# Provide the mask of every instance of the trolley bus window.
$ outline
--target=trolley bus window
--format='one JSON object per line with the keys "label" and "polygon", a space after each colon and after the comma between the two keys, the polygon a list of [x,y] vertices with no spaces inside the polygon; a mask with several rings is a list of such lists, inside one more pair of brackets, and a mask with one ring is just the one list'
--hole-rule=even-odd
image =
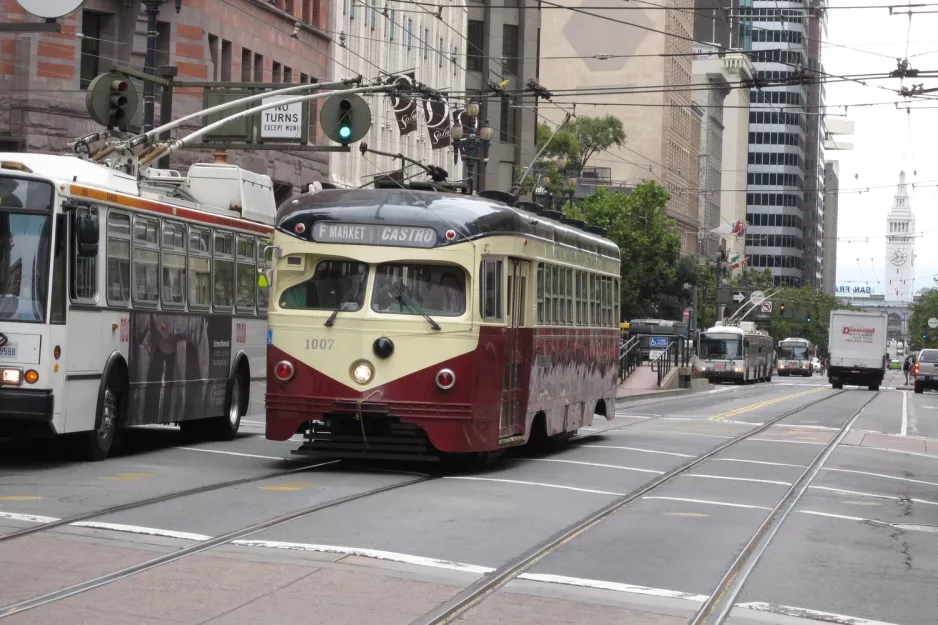
{"label": "trolley bus window", "polygon": [[[287,288],[280,296],[280,307],[288,309],[335,310],[354,312],[363,308],[368,264],[352,261],[327,260],[319,262],[316,267],[313,276],[304,282]],[[354,293],[349,293],[357,283],[358,287]]]}
{"label": "trolley bus window", "polygon": [[181,307],[185,305],[186,251],[186,230],[184,225],[180,223],[165,222],[163,226],[162,249],[162,301],[165,306],[174,307]]}
{"label": "trolley bus window", "polygon": [[742,358],[742,341],[741,337],[733,335],[714,335],[702,334],[700,338],[700,358],[708,360],[712,359],[723,360],[733,360]]}
{"label": "trolley bus window", "polygon": [[[5,177],[0,177],[0,320],[12,320],[28,322],[44,322],[46,317],[46,298],[48,291],[50,273],[52,188],[48,183]],[[36,214],[39,210],[46,214]]]}
{"label": "trolley bus window", "polygon": [[209,309],[211,302],[211,282],[210,231],[190,226],[188,247],[189,255],[189,289],[188,293],[190,309]]}
{"label": "trolley bus window", "polygon": [[805,360],[809,358],[809,351],[807,346],[788,345],[779,347],[779,359],[801,360]]}
{"label": "trolley bus window", "polygon": [[233,304],[234,294],[234,260],[233,237],[232,233],[225,233],[215,232],[214,237],[213,268],[214,272],[213,282],[214,290],[213,304],[216,309],[230,310]]}
{"label": "trolley bus window", "polygon": [[107,220],[107,300],[109,305],[127,305],[130,298],[130,216],[109,210]]}
{"label": "trolley bus window", "polygon": [[255,239],[239,235],[237,239],[237,269],[236,276],[237,280],[236,305],[238,312],[254,312],[255,304],[256,265],[255,256]]}
{"label": "trolley bus window", "polygon": [[[80,256],[77,240],[77,231],[72,235],[72,248],[70,260],[71,264],[71,299],[75,301],[95,302],[97,294],[96,276],[97,270],[97,256]],[[85,214],[98,215],[98,209],[94,207],[77,209],[76,214]],[[74,228],[76,222],[72,221]]]}
{"label": "trolley bus window", "polygon": [[[436,316],[459,316],[465,313],[466,308],[465,285],[466,281],[464,271],[458,267],[441,265],[388,263],[377,266],[372,303],[372,310],[381,313],[416,314],[430,314]],[[419,310],[414,310],[396,297],[401,288]]]}
{"label": "trolley bus window", "polygon": [[155,305],[159,299],[158,278],[159,256],[158,236],[159,220],[137,215],[134,219],[133,252],[133,296],[135,303]]}

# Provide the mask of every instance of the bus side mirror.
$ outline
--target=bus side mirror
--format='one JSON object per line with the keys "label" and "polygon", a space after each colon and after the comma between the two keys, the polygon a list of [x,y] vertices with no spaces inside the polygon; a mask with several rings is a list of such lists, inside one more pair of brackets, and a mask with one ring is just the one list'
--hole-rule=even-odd
{"label": "bus side mirror", "polygon": [[78,257],[93,257],[97,256],[99,239],[99,224],[97,215],[86,213],[75,213],[75,227],[77,250]]}
{"label": "bus side mirror", "polygon": [[744,345],[746,348],[750,347],[750,341],[749,339],[745,339],[744,341]]}
{"label": "bus side mirror", "polygon": [[272,271],[268,269],[258,268],[258,276],[257,283],[260,288],[269,288],[272,280],[271,272]]}

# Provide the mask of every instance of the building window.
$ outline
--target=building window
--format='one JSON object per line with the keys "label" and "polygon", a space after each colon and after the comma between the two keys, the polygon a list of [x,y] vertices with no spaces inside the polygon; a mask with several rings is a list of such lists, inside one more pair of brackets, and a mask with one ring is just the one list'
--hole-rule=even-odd
{"label": "building window", "polygon": [[518,69],[519,65],[519,41],[518,37],[519,29],[517,25],[503,24],[503,56],[505,59],[504,69],[507,72],[517,76],[519,73]]}
{"label": "building window", "polygon": [[407,40],[406,44],[408,52],[412,50],[412,40],[413,36],[412,31],[412,19],[408,17],[407,26]]}
{"label": "building window", "polygon": [[264,56],[260,54],[254,53],[254,82],[260,83],[264,81]]}
{"label": "building window", "polygon": [[467,54],[467,69],[471,71],[481,71],[483,66],[484,32],[484,22],[475,20],[469,20],[467,34],[468,45]]}
{"label": "building window", "polygon": [[441,36],[438,50],[439,56],[439,67],[442,68],[444,60],[444,41]]}
{"label": "building window", "polygon": [[276,83],[280,83],[282,80],[282,65],[278,62],[274,61],[272,64],[272,77],[271,82]]}
{"label": "building window", "polygon": [[513,105],[512,99],[502,97],[500,111],[499,138],[500,142],[512,143],[516,143],[516,116],[517,112]]}
{"label": "building window", "polygon": [[253,54],[251,50],[246,48],[242,48],[241,61],[241,82],[251,82],[252,76],[252,58]]}
{"label": "building window", "polygon": [[102,30],[104,15],[87,11],[82,11],[82,30],[80,76],[80,89],[85,90],[93,79],[99,74]]}
{"label": "building window", "polygon": [[318,27],[320,27],[322,23],[321,10],[321,0],[312,0],[312,24]]}
{"label": "building window", "polygon": [[371,30],[375,30],[377,21],[377,5],[376,7],[377,0],[371,0],[372,7],[371,14]]}
{"label": "building window", "polygon": [[387,20],[389,24],[389,41],[393,42],[395,39],[396,22],[395,21],[395,10],[390,8],[389,13]]}
{"label": "building window", "polygon": [[222,40],[221,47],[221,64],[220,81],[231,81],[232,61],[232,42],[226,40]]}
{"label": "building window", "polygon": [[429,51],[429,29],[425,28],[424,32],[423,47],[423,55],[424,59],[428,59]]}
{"label": "building window", "polygon": [[283,83],[293,84],[293,69],[287,66],[283,66]]}

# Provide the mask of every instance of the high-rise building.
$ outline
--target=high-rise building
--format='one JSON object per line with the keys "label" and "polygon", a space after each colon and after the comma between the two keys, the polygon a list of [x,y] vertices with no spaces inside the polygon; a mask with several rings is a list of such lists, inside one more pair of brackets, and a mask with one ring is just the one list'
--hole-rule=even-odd
{"label": "high-rise building", "polygon": [[[807,105],[805,119],[804,218],[804,240],[802,276],[804,284],[820,288],[823,274],[823,264],[826,260],[823,253],[824,225],[824,212],[825,136],[822,115],[826,99],[824,82],[817,80],[806,84]],[[807,0],[805,4],[806,56],[806,69],[809,76],[823,76],[823,65],[821,61],[821,43],[827,34],[826,0]]]}
{"label": "high-rise building", "polygon": [[911,302],[914,294],[915,243],[915,218],[913,213],[905,179],[905,172],[901,171],[892,207],[887,218],[884,296],[885,302]]}
{"label": "high-rise building", "polygon": [[839,161],[827,161],[825,165],[823,238],[822,242],[824,262],[822,268],[822,279],[821,288],[828,293],[834,294],[836,287],[837,255],[837,240],[839,200]]}
{"label": "high-rise building", "polygon": [[[536,136],[537,110],[531,97],[518,97],[510,92],[521,92],[531,79],[538,80],[539,70],[541,14],[538,3],[528,0],[505,2],[501,0],[468,0],[468,41],[466,89],[470,96],[474,92],[490,91],[490,86],[504,84],[505,97],[482,97],[480,120],[488,120],[493,130],[487,161],[479,156],[475,170],[478,175],[477,189],[492,189],[508,191],[536,154],[535,140]],[[563,11],[549,11],[549,13],[567,13]]]}
{"label": "high-rise building", "polygon": [[[337,79],[361,75],[367,78],[382,78],[400,73],[412,73],[415,80],[433,89],[453,91],[462,99],[466,83],[467,23],[467,7],[449,3],[440,4],[439,12],[417,5],[379,6],[375,0],[332,0],[333,30],[338,32],[332,47],[330,63],[331,77]],[[372,109],[372,126],[364,141],[372,149],[393,154],[400,154],[428,165],[436,165],[448,171],[450,181],[463,176],[453,160],[453,148],[447,136],[442,142],[435,142],[430,134],[422,101],[418,101],[407,118],[408,131],[402,135],[391,99],[385,94],[364,97]],[[348,153],[333,153],[330,157],[330,181],[341,187],[356,187],[369,182],[375,175],[394,172],[402,167],[401,159],[374,154],[363,154],[355,149]],[[404,177],[418,174],[416,179],[424,179],[417,169],[408,165]],[[449,106],[456,108],[461,102],[454,99]]]}
{"label": "high-rise building", "polygon": [[[87,0],[82,8],[59,20],[63,32],[4,37],[0,53],[0,151],[62,152],[71,139],[104,129],[89,117],[85,104],[86,91],[93,78],[115,66],[144,69],[147,46],[147,17],[143,1]],[[289,3],[228,0],[221,2],[182,2],[178,14],[172,2],[158,5],[156,36],[156,66],[176,66],[179,81],[203,81],[273,83],[296,83],[326,79],[330,37],[328,5],[324,0],[298,0]],[[306,151],[229,150],[228,160],[245,168],[272,176],[278,201],[287,198],[302,184],[325,178],[329,162],[326,154]],[[174,91],[172,117],[177,118],[203,109],[203,87],[177,87]],[[169,167],[183,169],[195,161],[211,161],[211,151],[185,148],[171,155]],[[0,2],[0,23],[42,22],[25,12],[15,1]],[[179,138],[203,125],[198,118],[173,132]],[[310,123],[310,145],[321,141],[314,118]],[[158,124],[162,110],[157,87],[154,119]]]}
{"label": "high-rise building", "polygon": [[758,81],[767,81],[751,91],[747,185],[747,221],[746,252],[752,268],[771,268],[776,284],[801,285],[803,272],[806,169],[806,114],[808,110],[808,93],[805,85],[798,80],[808,63],[807,36],[810,16],[803,8],[789,9],[774,0],[753,0],[749,6],[741,6],[740,40],[744,48],[752,50]]}
{"label": "high-rise building", "polygon": [[[621,11],[622,3],[615,0],[599,0],[582,11],[550,10],[542,13],[541,50],[550,50],[541,61],[541,84],[548,89],[576,89],[577,115],[613,115],[622,121],[627,139],[625,145],[593,156],[587,165],[609,168],[612,183],[635,184],[647,179],[660,183],[672,192],[666,213],[674,219],[681,234],[682,252],[696,255],[698,233],[699,121],[691,106],[691,90],[684,88],[653,87],[664,85],[690,85],[692,80],[691,41],[694,15],[689,2],[663,7]],[[538,113],[555,124],[564,118],[564,112],[549,104],[541,104]],[[560,0],[557,4],[577,8],[581,3],[570,0]],[[619,86],[617,95],[603,95],[610,86]],[[624,25],[623,20],[643,27]]]}

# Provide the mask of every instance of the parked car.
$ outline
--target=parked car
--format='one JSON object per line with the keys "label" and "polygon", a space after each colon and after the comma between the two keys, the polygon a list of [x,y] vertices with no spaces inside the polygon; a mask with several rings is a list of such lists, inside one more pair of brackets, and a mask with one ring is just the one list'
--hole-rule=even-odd
{"label": "parked car", "polygon": [[912,379],[915,393],[922,393],[927,388],[938,391],[938,349],[923,349],[917,354],[917,358],[912,366]]}
{"label": "parked car", "polygon": [[889,363],[889,369],[902,369],[902,365],[903,361],[899,359],[891,359]]}
{"label": "parked car", "polygon": [[813,371],[818,372],[821,370],[821,363],[819,359],[820,358],[815,357],[813,358],[812,359],[812,367]]}

